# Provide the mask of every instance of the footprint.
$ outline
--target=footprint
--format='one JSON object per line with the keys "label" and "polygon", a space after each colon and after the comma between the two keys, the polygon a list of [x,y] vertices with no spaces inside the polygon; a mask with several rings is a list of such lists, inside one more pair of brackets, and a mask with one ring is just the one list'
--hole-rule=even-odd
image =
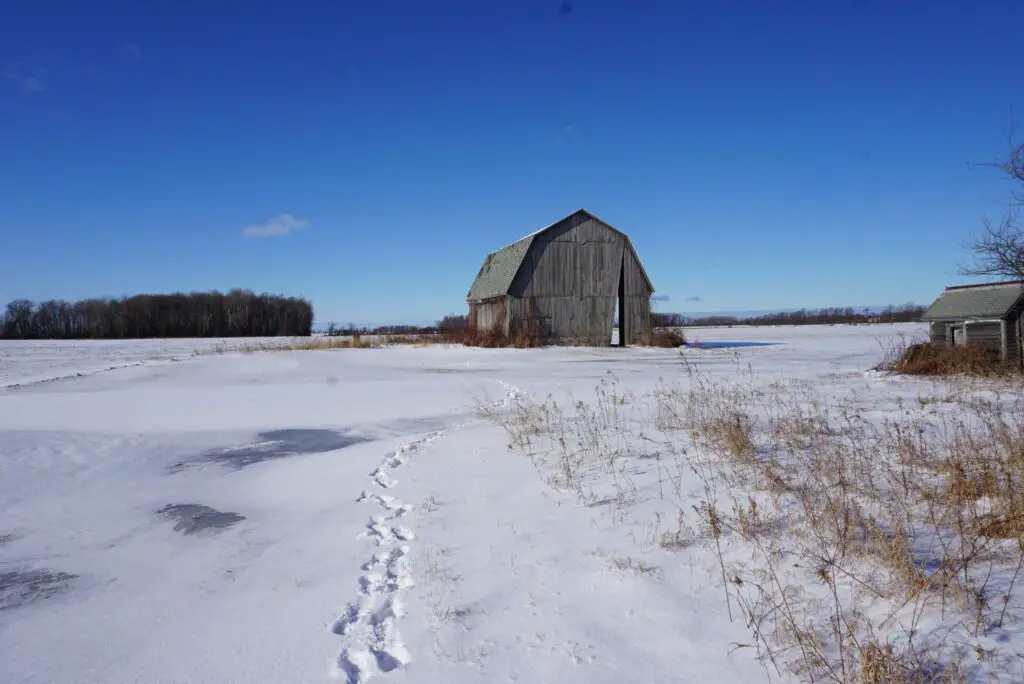
{"label": "footprint", "polygon": [[371,669],[376,659],[369,651],[361,649],[345,649],[339,658],[338,667],[346,677],[347,684],[361,684],[369,678]]}
{"label": "footprint", "polygon": [[415,539],[415,534],[409,529],[401,526],[391,527],[387,524],[387,520],[380,516],[373,516],[367,526],[367,530],[359,534],[358,538],[362,539],[367,538],[371,539],[379,546],[387,546],[393,544],[397,541],[410,541]]}
{"label": "footprint", "polygon": [[374,649],[373,652],[380,670],[386,674],[406,665],[411,661],[410,655],[404,646],[398,645],[393,646],[389,649]]}
{"label": "footprint", "polygon": [[390,478],[386,470],[382,467],[381,467],[374,470],[370,475],[377,484],[383,488],[388,489],[392,488],[399,483],[395,480]]}
{"label": "footprint", "polygon": [[[411,549],[404,544],[371,556],[361,567],[364,573],[358,580],[358,598],[348,603],[343,615],[335,620],[332,629],[334,634],[345,637],[345,645],[337,660],[338,673],[344,676],[348,684],[362,684],[371,677],[392,672],[411,662],[411,655],[400,635],[397,622],[403,615],[403,606],[399,598],[399,591],[416,585],[406,566],[405,558]],[[370,492],[364,489],[355,502],[373,501],[384,511],[383,515],[371,516],[364,530],[357,537],[373,540],[377,546],[391,546],[416,539],[414,532],[406,526],[390,524],[412,511],[413,507],[388,494]],[[440,438],[445,433],[438,431],[418,440],[402,445],[385,456],[381,465],[368,475],[382,489],[390,489],[398,485],[387,470],[402,466],[422,445]]]}
{"label": "footprint", "polygon": [[360,620],[363,616],[360,606],[354,602],[350,602],[346,608],[345,614],[341,617],[337,619],[332,627],[332,632],[337,635],[346,635]]}
{"label": "footprint", "polygon": [[372,500],[385,510],[392,513],[391,519],[396,519],[403,516],[413,509],[413,506],[401,502],[396,498],[391,496],[378,494],[368,494],[364,491],[356,501],[360,502],[368,500]]}

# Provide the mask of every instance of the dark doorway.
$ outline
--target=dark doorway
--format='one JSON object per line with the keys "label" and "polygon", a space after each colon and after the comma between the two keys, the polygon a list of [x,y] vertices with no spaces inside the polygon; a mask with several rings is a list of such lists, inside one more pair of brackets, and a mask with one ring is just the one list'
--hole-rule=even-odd
{"label": "dark doorway", "polygon": [[625,347],[629,338],[629,334],[625,306],[625,293],[624,282],[625,278],[624,269],[624,262],[625,254],[623,254],[623,259],[620,263],[618,282],[617,307],[618,325],[618,338],[617,345],[621,347]]}

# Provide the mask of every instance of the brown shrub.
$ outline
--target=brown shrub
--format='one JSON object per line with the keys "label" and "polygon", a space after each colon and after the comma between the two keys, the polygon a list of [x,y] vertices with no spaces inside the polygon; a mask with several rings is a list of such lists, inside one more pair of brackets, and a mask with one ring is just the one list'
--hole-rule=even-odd
{"label": "brown shrub", "polygon": [[540,333],[534,330],[521,330],[511,340],[511,346],[521,349],[528,348],[535,348],[543,346],[543,342]]}
{"label": "brown shrub", "polygon": [[676,348],[686,344],[685,338],[681,332],[675,329],[661,328],[641,336],[638,342],[641,346],[647,346],[665,348]]}
{"label": "brown shrub", "polygon": [[933,376],[972,375],[986,376],[998,374],[1008,369],[1000,362],[998,353],[982,345],[972,345],[949,347],[937,347],[929,343],[919,343],[907,346],[889,369],[905,374]]}
{"label": "brown shrub", "polygon": [[520,349],[541,347],[545,343],[539,327],[528,323],[524,328],[515,332],[512,336],[506,335],[500,327],[485,329],[470,327],[443,332],[438,338],[445,343],[476,347],[489,348],[515,347]]}
{"label": "brown shrub", "polygon": [[442,337],[446,343],[485,348],[497,348],[510,346],[511,340],[499,328],[485,329],[471,327],[445,332]]}

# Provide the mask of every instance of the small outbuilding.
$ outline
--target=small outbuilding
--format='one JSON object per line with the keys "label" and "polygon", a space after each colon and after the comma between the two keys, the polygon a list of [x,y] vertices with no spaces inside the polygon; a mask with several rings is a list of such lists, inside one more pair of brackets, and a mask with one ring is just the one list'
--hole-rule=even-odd
{"label": "small outbuilding", "polygon": [[487,256],[467,296],[470,327],[483,330],[496,330],[511,338],[522,332],[536,332],[545,340],[553,342],[579,342],[600,346],[610,345],[616,317],[619,322],[618,345],[636,343],[651,330],[651,297],[654,289],[628,236],[585,210],[580,210]]}
{"label": "small outbuilding", "polygon": [[948,287],[921,317],[930,324],[930,339],[933,346],[946,347],[981,343],[999,354],[1001,361],[1020,367],[1024,364],[1021,315],[1024,308],[1024,280],[995,283]]}

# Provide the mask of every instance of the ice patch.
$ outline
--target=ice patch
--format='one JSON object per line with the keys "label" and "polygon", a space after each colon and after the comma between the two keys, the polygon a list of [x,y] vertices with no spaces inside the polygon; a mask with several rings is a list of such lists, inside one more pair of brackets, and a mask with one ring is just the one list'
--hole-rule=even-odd
{"label": "ice patch", "polygon": [[266,461],[293,456],[322,453],[338,450],[357,444],[372,441],[371,437],[361,434],[322,429],[280,429],[260,433],[256,436],[261,441],[251,444],[208,452],[205,456],[206,460],[239,469]]}
{"label": "ice patch", "polygon": [[186,535],[198,534],[207,530],[218,531],[228,528],[246,519],[246,517],[233,512],[222,512],[205,505],[195,504],[172,504],[161,509],[156,513],[176,521],[174,529]]}
{"label": "ice patch", "polygon": [[0,573],[0,611],[17,608],[48,599],[53,597],[69,588],[72,581],[76,579],[78,575],[62,572],[56,572],[46,569],[38,569],[23,571],[9,571]]}

